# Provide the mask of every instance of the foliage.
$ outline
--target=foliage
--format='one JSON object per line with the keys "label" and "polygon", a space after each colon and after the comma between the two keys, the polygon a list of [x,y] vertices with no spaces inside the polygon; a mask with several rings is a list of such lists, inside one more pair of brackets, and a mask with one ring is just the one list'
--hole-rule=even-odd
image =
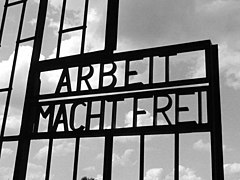
{"label": "foliage", "polygon": [[86,177],[82,177],[81,180],[96,180],[93,178],[89,178],[85,176]]}

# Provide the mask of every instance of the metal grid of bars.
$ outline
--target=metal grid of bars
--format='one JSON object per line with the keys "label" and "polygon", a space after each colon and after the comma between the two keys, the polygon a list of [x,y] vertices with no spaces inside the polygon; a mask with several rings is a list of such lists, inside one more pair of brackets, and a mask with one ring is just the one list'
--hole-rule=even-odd
{"label": "metal grid of bars", "polygon": [[87,24],[87,18],[88,8],[89,0],[85,0],[84,16],[83,19],[83,25],[81,26],[65,29],[63,29],[65,13],[66,9],[66,6],[67,0],[63,0],[62,10],[61,15],[59,31],[58,41],[57,45],[57,49],[56,58],[59,58],[60,54],[60,51],[62,39],[62,34],[65,33],[71,32],[73,31],[82,30],[82,35],[81,48],[80,53],[82,54],[84,53],[85,41],[86,32]]}
{"label": "metal grid of bars", "polygon": [[0,46],[1,48],[1,43],[3,32],[4,27],[6,19],[7,12],[8,8],[17,5],[22,5],[21,15],[20,18],[20,22],[18,31],[16,44],[14,54],[13,62],[10,76],[9,83],[8,87],[6,88],[0,89],[0,92],[7,92],[7,97],[6,99],[4,113],[2,123],[0,138],[0,155],[1,155],[3,140],[4,142],[4,136],[6,125],[9,109],[12,92],[14,79],[15,72],[18,55],[19,47],[21,42],[22,43],[28,41],[34,40],[34,37],[27,38],[25,39],[21,39],[23,24],[25,13],[27,0],[22,0],[9,3],[9,0],[6,0],[5,3],[2,19],[2,21],[0,31]]}
{"label": "metal grid of bars", "polygon": [[[113,138],[117,136],[136,135],[140,136],[140,156],[139,179],[144,180],[144,159],[145,135],[154,134],[174,134],[174,179],[179,180],[179,134],[191,132],[211,132],[212,180],[219,180],[223,179],[223,168],[222,149],[221,128],[220,102],[218,68],[217,46],[208,41],[197,42],[129,52],[115,54],[112,52],[116,49],[117,39],[117,31],[119,0],[109,0],[108,5],[106,31],[105,40],[105,47],[104,51],[85,54],[84,49],[87,19],[88,6],[89,0],[85,0],[84,20],[82,26],[67,29],[63,29],[64,17],[67,1],[63,0],[62,11],[58,38],[56,59],[40,62],[39,59],[40,55],[48,2],[41,0],[39,6],[39,11],[35,36],[23,39],[21,39],[21,35],[22,27],[27,0],[10,3],[6,0],[0,32],[0,39],[2,37],[7,10],[10,6],[22,4],[22,13],[20,22],[11,75],[8,88],[1,89],[0,92],[8,92],[0,139],[0,152],[2,151],[2,142],[13,141],[18,141],[18,148],[13,180],[26,179],[26,173],[29,151],[31,140],[38,139],[45,139],[49,140],[45,179],[49,180],[52,159],[53,143],[54,139],[65,138],[75,138],[74,166],[72,179],[76,180],[77,178],[79,155],[79,147],[81,138],[90,137],[105,137],[103,180],[109,180],[112,178],[112,172]],[[107,97],[113,101],[112,129],[108,130],[103,128],[104,101],[99,94],[109,92],[106,88],[79,93],[59,93],[43,95],[39,95],[40,85],[40,73],[57,69],[63,69],[63,67],[69,67],[89,65],[96,63],[103,63],[98,61],[98,57],[106,58],[106,63],[112,63],[112,58],[116,61],[126,59],[126,69],[129,69],[130,58],[135,58],[150,57],[150,61],[149,72],[153,70],[153,55],[165,57],[165,83],[153,84],[153,76],[149,76],[150,85],[135,84],[134,86],[115,88],[113,92],[117,93]],[[154,103],[157,104],[156,98],[158,94],[185,94],[183,93],[197,92],[199,101],[198,107],[199,112],[198,117],[198,123],[189,122],[184,124],[177,121],[179,118],[176,113],[176,124],[165,127],[159,127],[155,120],[152,127],[137,127],[137,117],[133,118],[133,124],[132,128],[124,129],[116,129],[116,100],[120,100],[128,97],[133,97],[135,110],[137,111],[138,98],[154,97]],[[39,106],[55,104],[73,103],[73,100],[65,100],[63,98],[69,96],[84,95],[93,93],[95,96],[91,98],[80,98],[81,102],[87,101],[89,105],[85,131],[81,133],[71,132],[58,132],[38,133]],[[7,119],[9,105],[14,77],[15,66],[17,58],[19,43],[34,40],[33,50],[28,81],[20,135],[4,137],[4,132]],[[178,53],[192,51],[197,50],[205,50],[206,65],[206,78],[171,82],[169,76],[169,57]],[[80,54],[72,57],[59,58],[62,38],[62,34],[78,30],[83,30]],[[202,92],[207,92],[208,122],[202,124]],[[101,101],[101,109],[99,114],[91,114],[91,102],[96,100]],[[100,118],[100,126],[99,130],[95,131],[90,130],[91,118]],[[166,86],[165,88],[179,86],[179,88],[158,91],[155,89]],[[180,87],[186,85],[205,84],[209,84],[191,88]],[[40,102],[38,101],[61,97],[62,99],[50,102],[46,101]],[[179,96],[176,95],[176,104],[179,104]],[[45,113],[51,115],[51,105],[49,111]],[[126,94],[116,94],[122,92],[131,92]],[[85,61],[79,61],[79,59],[85,59]],[[138,90],[148,90],[143,92]],[[154,109],[156,114],[158,109]],[[124,81],[128,83],[128,79]],[[61,63],[58,62],[61,58]]]}

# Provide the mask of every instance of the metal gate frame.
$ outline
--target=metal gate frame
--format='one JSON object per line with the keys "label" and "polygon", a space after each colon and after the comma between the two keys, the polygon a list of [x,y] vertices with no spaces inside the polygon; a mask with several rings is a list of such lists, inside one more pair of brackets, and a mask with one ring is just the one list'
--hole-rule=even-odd
{"label": "metal gate frame", "polygon": [[[85,53],[84,49],[87,19],[88,4],[89,0],[85,0],[85,8],[83,26],[63,30],[63,24],[66,5],[66,0],[63,0],[62,14],[60,24],[59,36],[57,48],[57,58],[50,61],[39,61],[40,56],[47,10],[48,0],[40,0],[35,36],[24,39],[21,39],[21,35],[25,11],[27,0],[21,0],[11,3],[6,0],[0,32],[0,43],[1,41],[8,7],[15,5],[22,4],[22,13],[19,28],[15,53],[10,80],[9,87],[1,89],[0,92],[8,92],[0,138],[0,155],[3,142],[17,141],[18,145],[13,180],[22,180],[26,179],[26,175],[30,145],[32,140],[37,139],[49,139],[49,146],[45,180],[49,180],[51,159],[53,142],[53,138],[76,138],[76,142],[73,175],[72,180],[77,180],[77,173],[78,155],[80,139],[86,137],[105,137],[104,161],[103,180],[111,180],[113,141],[113,136],[130,135],[140,135],[140,164],[139,179],[144,180],[144,139],[146,134],[174,134],[175,138],[174,157],[174,179],[179,180],[179,133],[202,132],[210,132],[211,140],[212,176],[213,180],[224,180],[223,165],[222,132],[221,123],[220,91],[219,86],[218,53],[217,45],[212,45],[209,40],[183,44],[148,49],[122,53],[113,53],[117,46],[118,15],[119,9],[119,0],[108,0],[107,19],[105,37],[105,48],[102,52]],[[183,52],[194,51],[197,50],[205,50],[206,66],[206,79],[200,79],[192,83],[208,83],[208,86],[202,86],[198,88],[198,92],[207,91],[207,97],[208,116],[209,122],[206,124],[189,124],[181,125],[180,123],[175,126],[165,128],[156,126],[150,127],[136,128],[133,124],[133,128],[127,129],[118,129],[106,130],[102,129],[98,132],[94,132],[94,136],[89,130],[79,135],[73,132],[41,134],[37,133],[39,114],[39,101],[42,97],[39,95],[40,87],[40,73],[44,71],[58,69],[64,66],[68,66],[70,61],[71,66],[82,64],[77,60],[80,58],[85,58],[89,59],[89,63],[84,62],[83,64],[100,63],[104,63],[96,60],[99,56],[108,59],[105,63],[108,63],[112,57],[117,60],[122,58],[141,57],[147,56],[151,57],[156,54],[166,57],[166,72],[169,72],[169,56]],[[18,51],[20,43],[34,40],[33,50],[28,79],[20,135],[16,136],[4,136],[5,129],[13,82]],[[59,57],[62,34],[68,32],[78,30],[82,30],[82,42],[80,54],[75,56],[63,58]],[[170,86],[191,84],[190,81],[169,82],[169,74],[166,74],[166,87]],[[143,97],[148,96],[148,92],[143,93],[131,93],[127,96]],[[135,88],[116,90],[119,92],[135,90],[139,90],[139,87]],[[155,86],[147,87],[152,94],[158,91],[154,91]],[[186,91],[196,91],[196,88],[190,88]],[[104,88],[96,93],[105,93]],[[187,90],[179,88],[179,92]],[[101,96],[94,97],[100,100]],[[170,93],[167,89],[164,93]],[[49,97],[45,96],[45,98],[53,97],[50,95]],[[116,98],[114,95],[110,98]],[[114,127],[114,121],[111,126]],[[58,63],[60,59],[62,63]],[[142,87],[143,91],[146,87]]]}

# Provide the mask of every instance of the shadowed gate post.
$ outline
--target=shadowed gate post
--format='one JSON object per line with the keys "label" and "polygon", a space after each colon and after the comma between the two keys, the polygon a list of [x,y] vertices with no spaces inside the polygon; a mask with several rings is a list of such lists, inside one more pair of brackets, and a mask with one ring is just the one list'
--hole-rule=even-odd
{"label": "shadowed gate post", "polygon": [[40,76],[40,72],[36,69],[39,61],[41,50],[43,35],[47,9],[48,0],[40,0],[40,2],[36,28],[33,49],[28,78],[26,93],[22,118],[22,121],[20,133],[20,138],[18,144],[17,153],[14,172],[13,180],[22,180],[26,179],[26,173],[28,161],[29,151],[31,141],[31,137],[34,129],[34,123],[37,116],[37,102],[36,98],[39,93],[40,82],[39,80]]}
{"label": "shadowed gate post", "polygon": [[212,165],[212,179],[215,180],[222,180],[224,179],[223,154],[222,133],[221,114],[220,89],[219,78],[219,70],[218,51],[218,47],[217,45],[213,45],[211,49],[211,55],[212,57],[210,63],[210,68],[211,78],[210,82],[211,90],[210,94],[212,101],[210,101],[212,110],[209,112],[212,112],[210,116],[211,120],[212,131],[211,132],[211,145]]}

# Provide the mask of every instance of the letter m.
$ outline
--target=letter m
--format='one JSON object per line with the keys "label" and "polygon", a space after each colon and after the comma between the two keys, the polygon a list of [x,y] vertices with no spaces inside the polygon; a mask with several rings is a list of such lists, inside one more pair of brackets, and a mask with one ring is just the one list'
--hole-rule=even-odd
{"label": "letter m", "polygon": [[45,120],[49,115],[48,129],[48,132],[50,132],[53,122],[54,114],[55,106],[56,105],[53,104],[49,105],[45,111],[44,110],[41,105],[40,108],[40,113]]}

